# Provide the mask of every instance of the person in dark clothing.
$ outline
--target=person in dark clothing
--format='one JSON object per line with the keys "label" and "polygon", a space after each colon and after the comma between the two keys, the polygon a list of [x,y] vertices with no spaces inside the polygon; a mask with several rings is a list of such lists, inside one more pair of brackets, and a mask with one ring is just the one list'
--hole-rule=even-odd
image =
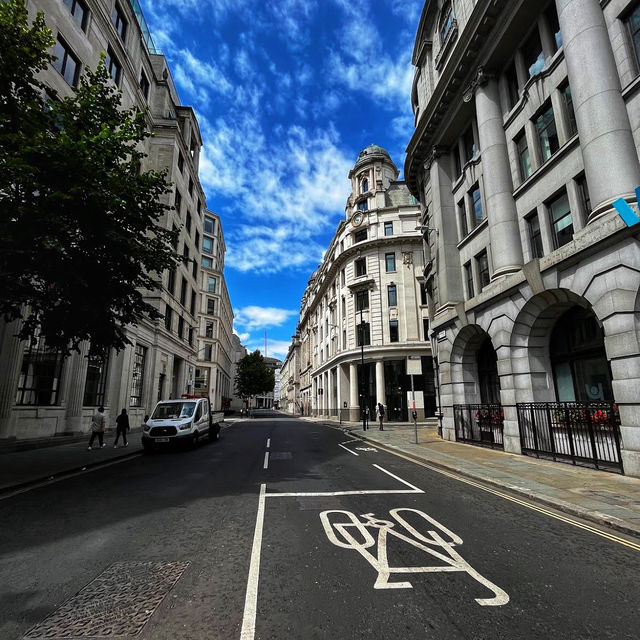
{"label": "person in dark clothing", "polygon": [[383,430],[383,421],[385,413],[384,406],[380,403],[378,403],[377,408],[377,415],[379,419],[379,430]]}
{"label": "person in dark clothing", "polygon": [[100,406],[92,417],[91,428],[91,434],[88,449],[92,451],[94,439],[98,437],[100,448],[106,446],[103,440],[105,425],[105,420],[104,407]]}
{"label": "person in dark clothing", "polygon": [[116,421],[116,436],[113,447],[117,448],[120,435],[121,435],[124,443],[124,447],[128,446],[127,436],[127,432],[130,428],[129,421],[126,409],[122,409],[122,413],[117,416]]}

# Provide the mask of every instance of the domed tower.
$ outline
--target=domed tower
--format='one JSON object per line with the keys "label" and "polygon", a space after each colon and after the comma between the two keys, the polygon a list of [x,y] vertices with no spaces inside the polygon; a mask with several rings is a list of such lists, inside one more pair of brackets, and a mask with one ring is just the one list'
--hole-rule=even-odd
{"label": "domed tower", "polygon": [[398,178],[399,171],[386,150],[378,145],[371,144],[360,152],[354,166],[348,174],[352,187],[351,193],[347,200],[346,209],[346,219],[350,220],[357,211],[363,212],[385,206],[384,192],[388,190],[390,184]]}

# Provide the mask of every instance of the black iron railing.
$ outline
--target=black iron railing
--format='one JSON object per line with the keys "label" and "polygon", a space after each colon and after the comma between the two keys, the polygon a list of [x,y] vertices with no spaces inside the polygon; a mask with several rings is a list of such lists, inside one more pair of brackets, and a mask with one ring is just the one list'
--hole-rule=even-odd
{"label": "black iron railing", "polygon": [[504,414],[501,404],[467,404],[463,405],[453,405],[456,440],[462,442],[476,444],[493,448],[503,448],[503,432]]}
{"label": "black iron railing", "polygon": [[546,403],[518,403],[517,408],[521,445],[523,454],[586,465],[601,469],[623,473],[620,449],[619,413],[615,403],[607,402],[550,402]]}

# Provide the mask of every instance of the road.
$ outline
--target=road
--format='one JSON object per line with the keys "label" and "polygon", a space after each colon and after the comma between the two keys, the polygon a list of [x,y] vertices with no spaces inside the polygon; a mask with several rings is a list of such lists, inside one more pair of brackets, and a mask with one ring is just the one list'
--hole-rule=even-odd
{"label": "road", "polygon": [[639,599],[640,552],[615,539],[605,538],[458,479],[367,445],[334,428],[263,412],[262,418],[238,422],[224,431],[220,440],[189,451],[144,455],[0,500],[0,638],[114,637],[220,639],[228,640],[344,638],[413,639],[590,638],[637,639],[640,626]]}

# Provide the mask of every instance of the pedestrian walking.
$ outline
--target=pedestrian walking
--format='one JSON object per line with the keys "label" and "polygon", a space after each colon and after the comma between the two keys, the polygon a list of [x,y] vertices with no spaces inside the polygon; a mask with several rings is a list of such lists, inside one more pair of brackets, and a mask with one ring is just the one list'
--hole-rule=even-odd
{"label": "pedestrian walking", "polygon": [[91,423],[91,435],[89,443],[88,450],[92,450],[95,437],[98,437],[100,448],[104,447],[107,445],[103,442],[105,425],[105,420],[104,407],[101,405],[93,415]]}
{"label": "pedestrian walking", "polygon": [[124,443],[124,447],[128,447],[127,435],[127,431],[129,431],[130,427],[128,416],[126,411],[127,410],[123,408],[121,412],[116,419],[116,436],[113,447],[117,448],[119,439],[121,434]]}
{"label": "pedestrian walking", "polygon": [[376,412],[379,420],[379,430],[383,430],[383,421],[385,413],[384,407],[382,403],[378,403]]}

